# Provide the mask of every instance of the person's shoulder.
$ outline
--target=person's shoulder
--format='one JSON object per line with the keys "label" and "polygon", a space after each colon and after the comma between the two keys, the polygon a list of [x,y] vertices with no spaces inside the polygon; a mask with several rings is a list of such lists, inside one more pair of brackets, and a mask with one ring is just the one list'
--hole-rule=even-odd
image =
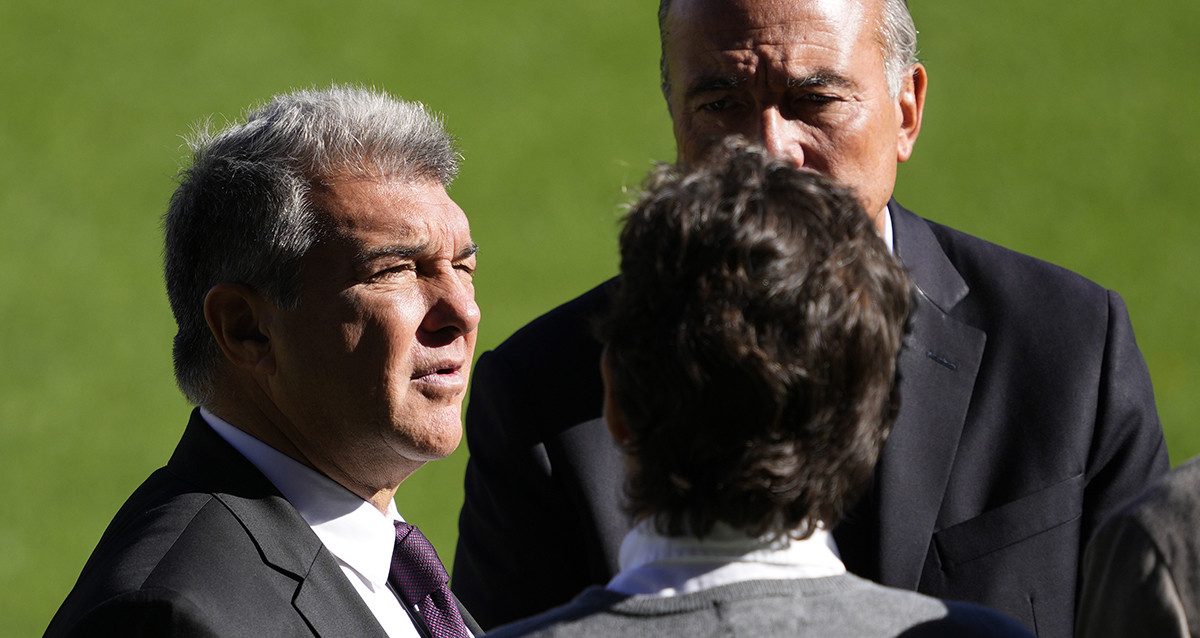
{"label": "person's shoulder", "polygon": [[936,638],[960,636],[968,637],[999,638],[1005,637],[1020,638],[1032,637],[1031,633],[1014,620],[997,611],[970,603],[949,601],[906,590],[888,587],[858,578],[862,585],[860,595],[869,601],[870,615],[875,617],[907,638]]}
{"label": "person's shoulder", "polygon": [[[1063,352],[1092,353],[1093,349],[1073,350],[1079,344],[1094,344],[1112,329],[1113,322],[1125,314],[1123,302],[1119,295],[1079,274],[1044,260],[1018,252],[900,209],[900,216],[908,215],[898,225],[897,243],[899,255],[912,276],[918,288],[936,302],[946,301],[957,317],[988,332],[990,338],[1002,338],[1008,342],[1034,343]],[[955,290],[966,291],[960,300],[953,295]]]}
{"label": "person's shoulder", "polygon": [[[180,628],[188,636],[187,626],[236,627],[240,623],[252,623],[261,609],[287,609],[302,575],[288,565],[313,565],[312,549],[320,543],[282,496],[242,496],[199,489],[164,469],[151,476],[127,502],[107,529],[51,626],[72,629],[55,635],[74,635],[78,627],[142,627],[129,635],[156,635],[162,627]],[[270,530],[269,537],[250,531],[253,524]],[[298,622],[287,614],[275,618],[274,622]],[[277,562],[280,555],[292,557],[291,561]],[[247,511],[259,520],[246,520]]]}
{"label": "person's shoulder", "polygon": [[[165,469],[160,469],[144,482],[130,497],[114,517],[97,546],[85,570],[93,569],[105,573],[109,582],[115,585],[133,588],[143,583],[169,553],[177,556],[197,553],[222,544],[223,531],[239,528],[233,515],[210,493],[191,489]],[[92,561],[101,561],[103,566],[93,566]],[[211,560],[219,560],[219,556],[213,556]]]}
{"label": "person's shoulder", "polygon": [[1150,485],[1142,493],[1125,504],[1106,524],[1111,527],[1126,522],[1135,523],[1160,545],[1184,542],[1196,547],[1196,552],[1200,552],[1200,541],[1195,538],[1194,532],[1200,525],[1200,456],[1185,462]]}
{"label": "person's shoulder", "polygon": [[608,310],[613,292],[617,283],[617,278],[612,278],[577,297],[556,307],[533,320],[518,330],[493,350],[506,358],[517,359],[547,355],[560,356],[571,356],[573,350],[598,350],[599,346],[593,332],[593,323]]}
{"label": "person's shoulder", "polygon": [[46,635],[60,635],[67,631],[79,633],[82,627],[116,626],[124,617],[137,618],[151,626],[179,621],[178,612],[189,607],[181,588],[172,586],[162,587],[154,582],[165,572],[190,578],[192,567],[204,561],[199,556],[187,557],[201,546],[213,547],[223,541],[200,514],[213,500],[213,495],[188,490],[177,478],[164,468],[155,472],[130,496],[111,521],[84,567],[74,587],[57,614]]}
{"label": "person's shoulder", "polygon": [[1046,260],[1023,253],[931,220],[920,218],[921,222],[929,229],[946,255],[968,282],[1006,282],[1018,285],[1028,292],[1032,288],[1052,288],[1065,294],[1097,300],[1103,298],[1107,291],[1098,284],[1080,274]]}
{"label": "person's shoulder", "polygon": [[192,636],[211,635],[215,633],[200,608],[184,594],[167,589],[149,588],[140,588],[120,592],[99,602],[79,615],[72,617],[60,615],[54,618],[45,633],[45,638],[56,638],[62,636]]}
{"label": "person's shoulder", "polygon": [[613,628],[606,623],[612,619],[600,613],[628,598],[627,595],[614,592],[598,586],[592,586],[582,592],[572,601],[538,615],[500,626],[487,632],[487,638],[513,638],[521,636],[544,638],[559,636],[600,636],[612,635]]}
{"label": "person's shoulder", "polygon": [[1191,510],[1196,516],[1200,518],[1200,457],[1196,457],[1183,463],[1173,470],[1159,479],[1147,492],[1147,499],[1157,507],[1168,506]]}

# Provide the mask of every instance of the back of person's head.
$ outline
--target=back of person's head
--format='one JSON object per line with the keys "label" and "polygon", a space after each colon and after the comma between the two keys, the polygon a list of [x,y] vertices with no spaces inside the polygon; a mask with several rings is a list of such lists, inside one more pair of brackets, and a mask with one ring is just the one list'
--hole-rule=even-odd
{"label": "back of person's head", "polygon": [[204,406],[211,397],[222,355],[207,326],[203,310],[205,295],[219,282],[246,284],[282,308],[294,308],[299,301],[296,279],[299,261],[320,238],[322,215],[309,200],[313,189],[334,179],[383,179],[450,184],[458,169],[458,153],[441,124],[418,103],[399,101],[384,93],[355,87],[335,86],[326,90],[307,90],[277,96],[248,115],[244,123],[233,124],[215,133],[200,131],[189,142],[193,155],[164,217],[165,236],[164,265],[167,293],[179,329],[173,343],[176,380],[189,401]]}
{"label": "back of person's head", "polygon": [[791,533],[805,538],[819,521],[832,525],[865,486],[897,412],[897,361],[911,303],[910,281],[850,192],[735,139],[720,146],[706,162],[687,168],[662,166],[647,178],[644,192],[628,213],[621,236],[621,280],[610,314],[598,325],[605,352],[608,406],[619,412],[630,438],[622,442],[631,460],[626,492],[634,518],[652,518],[661,534],[705,536],[718,520],[754,535]]}

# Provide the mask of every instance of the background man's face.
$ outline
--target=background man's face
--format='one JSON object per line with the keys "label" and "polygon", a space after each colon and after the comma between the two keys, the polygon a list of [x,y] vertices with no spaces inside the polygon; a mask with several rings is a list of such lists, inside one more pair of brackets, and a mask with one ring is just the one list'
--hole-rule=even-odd
{"label": "background man's face", "polygon": [[901,103],[889,95],[877,25],[878,3],[872,0],[737,0],[728,3],[709,0],[674,0],[668,20],[667,60],[670,105],[680,162],[697,161],[719,139],[736,133],[765,146],[770,151],[854,188],[869,215],[876,215],[891,197],[898,161],[905,161],[912,149],[903,136]]}
{"label": "background man's face", "polygon": [[414,466],[452,453],[461,438],[460,413],[476,339],[479,316],[472,280],[476,257],[467,219],[440,184],[366,180],[335,181],[313,194],[313,202],[327,214],[328,236],[301,260],[301,302],[296,311],[279,311],[272,336],[278,373],[271,381],[277,402],[310,453],[338,455],[325,461],[343,465],[376,461],[394,462],[397,455]]}

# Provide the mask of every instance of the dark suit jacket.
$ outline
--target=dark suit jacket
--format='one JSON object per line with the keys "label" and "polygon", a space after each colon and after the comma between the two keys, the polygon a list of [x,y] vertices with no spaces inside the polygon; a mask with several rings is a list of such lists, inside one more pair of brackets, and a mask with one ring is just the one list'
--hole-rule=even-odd
{"label": "dark suit jacket", "polygon": [[79,580],[51,622],[46,636],[387,636],[332,556],[298,512],[250,462],[212,430],[195,411],[169,463],[150,476],[119,510],[82,571]]}
{"label": "dark suit jacket", "polygon": [[[1041,636],[1071,636],[1079,565],[1084,544],[1101,519],[1169,467],[1149,377],[1120,296],[1062,269],[916,217],[892,201],[895,248],[919,289],[912,327],[900,360],[902,411],[876,471],[875,486],[835,532],[849,569],[887,585],[917,590],[933,596],[982,604],[1004,611]],[[485,627],[530,615],[566,601],[587,585],[606,582],[616,570],[619,545],[629,525],[621,510],[622,459],[601,421],[602,386],[598,370],[599,347],[589,323],[607,308],[612,280],[529,324],[476,363],[466,429],[470,451],[453,588]]]}

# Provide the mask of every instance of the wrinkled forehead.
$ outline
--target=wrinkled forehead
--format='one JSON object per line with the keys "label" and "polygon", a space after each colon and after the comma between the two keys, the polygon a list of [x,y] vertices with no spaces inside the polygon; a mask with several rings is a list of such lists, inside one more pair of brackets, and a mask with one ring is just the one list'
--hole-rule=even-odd
{"label": "wrinkled forehead", "polygon": [[666,21],[665,44],[669,49],[676,40],[699,37],[726,46],[753,46],[764,43],[789,44],[804,44],[822,33],[835,33],[850,41],[861,43],[861,36],[868,36],[880,43],[879,29],[882,12],[882,0],[673,0]]}
{"label": "wrinkled forehead", "polygon": [[383,244],[400,242],[423,246],[432,251],[454,253],[464,245],[471,243],[469,221],[463,211],[451,198],[439,182],[384,179],[354,179],[329,182],[312,192],[312,202],[317,209],[327,242],[346,242],[366,248]]}

